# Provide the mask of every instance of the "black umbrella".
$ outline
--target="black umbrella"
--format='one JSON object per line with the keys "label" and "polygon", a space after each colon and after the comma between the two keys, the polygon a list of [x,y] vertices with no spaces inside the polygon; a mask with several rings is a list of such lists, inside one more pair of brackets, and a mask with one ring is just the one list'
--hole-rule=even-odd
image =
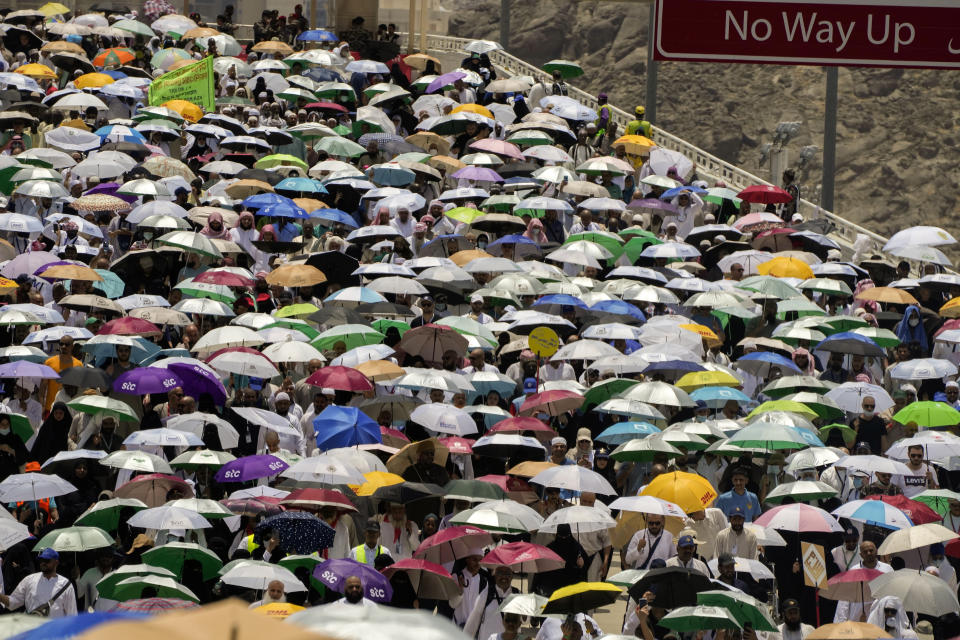
{"label": "black umbrella", "polygon": [[360,276],[351,274],[360,266],[358,260],[338,251],[327,251],[314,254],[307,258],[306,263],[319,269],[326,277],[328,282],[337,282],[343,287],[358,286],[362,284]]}
{"label": "black umbrella", "polygon": [[251,168],[256,161],[256,157],[249,153],[237,152],[233,152],[229,153],[224,153],[223,159],[239,163],[247,167]]}
{"label": "black umbrella", "polygon": [[248,132],[251,135],[267,141],[271,145],[276,146],[289,144],[293,142],[293,136],[283,130],[273,127],[262,127],[264,128],[252,129]]}
{"label": "black umbrella", "polygon": [[702,240],[707,240],[712,242],[715,237],[719,235],[730,241],[736,241],[744,235],[735,229],[717,230],[712,230],[708,229],[688,234],[684,239],[685,242],[697,248]]}
{"label": "black umbrella", "polygon": [[292,253],[303,248],[303,242],[294,242],[264,241],[258,240],[251,242],[255,247],[266,253]]}
{"label": "black umbrella", "polygon": [[51,55],[51,61],[59,68],[71,73],[78,69],[86,73],[94,72],[95,68],[87,58],[78,54],[66,52],[58,52]]}
{"label": "black umbrella", "polygon": [[332,326],[346,324],[352,324],[369,325],[369,321],[354,310],[338,306],[328,306],[308,316],[306,320],[322,325]]}
{"label": "black umbrella", "polygon": [[416,317],[416,313],[413,312],[409,306],[387,302],[377,302],[373,303],[365,303],[357,306],[355,311],[362,315],[378,315],[407,317]]}
{"label": "black umbrella", "polygon": [[346,211],[355,211],[359,205],[362,195],[361,191],[346,183],[339,183],[331,182],[323,186],[331,196],[323,200],[333,207]]}
{"label": "black umbrella", "polygon": [[234,135],[247,135],[247,130],[242,123],[235,119],[228,116],[213,113],[204,115],[199,121],[200,123],[211,124],[227,129]]}
{"label": "black umbrella", "polygon": [[629,595],[635,600],[642,600],[644,592],[651,591],[656,594],[656,606],[671,609],[682,606],[695,606],[697,593],[715,588],[714,583],[704,574],[692,569],[680,567],[665,567],[651,570],[629,588]]}
{"label": "black umbrella", "polygon": [[[129,155],[138,161],[141,162],[154,153],[144,145],[127,141],[121,142],[113,142],[105,144],[101,147],[101,150],[109,150],[118,151]],[[137,169],[142,169],[142,167],[135,167],[131,173]]]}
{"label": "black umbrella", "polygon": [[37,123],[37,119],[29,114],[22,111],[14,111],[12,110],[0,112],[0,125],[4,128],[10,128],[16,123],[23,123],[26,127]]}
{"label": "black umbrella", "polygon": [[534,171],[539,168],[535,163],[525,161],[525,162],[512,163],[498,168],[496,170],[498,174],[505,178],[518,177],[527,177]]}
{"label": "black umbrella", "polygon": [[39,49],[44,41],[30,30],[22,27],[10,27],[3,36],[3,42],[7,49],[14,53],[22,52],[26,54],[32,49]]}
{"label": "black umbrella", "polygon": [[748,243],[736,241],[726,241],[712,246],[704,252],[700,263],[709,268],[715,265],[725,256],[738,251],[744,251],[752,249],[752,246]]}
{"label": "black umbrella", "polygon": [[298,511],[288,511],[270,517],[262,521],[254,531],[254,542],[262,543],[263,535],[268,532],[276,532],[278,536],[280,545],[285,551],[300,554],[309,554],[321,549],[332,547],[335,534],[335,530],[322,520],[312,514]]}
{"label": "black umbrella", "polygon": [[128,76],[145,78],[152,79],[152,77],[147,71],[143,69],[138,67],[128,66],[120,66],[117,70],[127,75]]}
{"label": "black umbrella", "polygon": [[398,484],[381,487],[374,492],[373,497],[378,499],[405,504],[413,501],[436,497],[444,494],[444,488],[438,485],[429,483],[404,482]]}
{"label": "black umbrella", "polygon": [[111,389],[111,382],[110,378],[106,372],[99,368],[87,366],[75,366],[64,371],[61,375],[61,384],[68,386],[73,386],[82,389],[97,388],[103,391],[107,391]]}
{"label": "black umbrella", "polygon": [[0,118],[4,117],[4,114],[11,113],[21,112],[31,117],[35,123],[36,117],[44,114],[49,110],[49,106],[36,101],[21,101],[12,104],[4,108],[2,113],[0,113]]}
{"label": "black umbrella", "polygon": [[249,179],[263,181],[273,186],[283,180],[283,176],[276,172],[259,169],[248,168],[240,171],[236,174],[236,178],[241,179]]}

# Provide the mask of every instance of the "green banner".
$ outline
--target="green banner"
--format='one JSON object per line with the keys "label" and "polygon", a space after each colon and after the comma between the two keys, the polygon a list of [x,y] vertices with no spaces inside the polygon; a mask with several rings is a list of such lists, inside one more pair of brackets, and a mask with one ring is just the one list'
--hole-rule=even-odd
{"label": "green banner", "polygon": [[149,102],[151,106],[157,106],[172,100],[185,100],[201,107],[208,112],[215,112],[215,101],[213,57],[208,55],[202,60],[165,74],[154,80],[151,84],[149,90]]}

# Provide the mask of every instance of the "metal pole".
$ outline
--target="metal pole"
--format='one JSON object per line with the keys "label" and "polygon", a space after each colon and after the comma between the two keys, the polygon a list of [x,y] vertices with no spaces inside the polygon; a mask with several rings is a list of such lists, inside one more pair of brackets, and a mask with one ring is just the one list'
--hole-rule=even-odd
{"label": "metal pole", "polygon": [[509,50],[510,28],[510,18],[511,0],[501,0],[500,27],[500,35],[499,37],[500,43],[504,50]]}
{"label": "metal pole", "polygon": [[417,0],[409,0],[409,14],[408,21],[409,25],[408,32],[408,44],[407,51],[409,55],[415,51],[416,39],[416,8]]}
{"label": "metal pole", "polygon": [[420,13],[420,52],[425,53],[427,49],[426,42],[426,33],[428,29],[428,4],[429,0],[421,0]]}
{"label": "metal pole", "polygon": [[311,0],[310,7],[310,19],[313,29],[316,29],[320,27],[317,17],[317,0]]}
{"label": "metal pole", "polygon": [[652,124],[656,124],[657,89],[658,63],[654,58],[655,38],[656,3],[650,3],[649,12],[647,55],[646,91],[645,98],[645,119]]}
{"label": "metal pole", "polygon": [[838,67],[833,66],[826,69],[825,111],[824,120],[824,135],[823,152],[822,191],[821,200],[823,209],[834,212],[834,195],[836,160],[836,143],[838,92]]}

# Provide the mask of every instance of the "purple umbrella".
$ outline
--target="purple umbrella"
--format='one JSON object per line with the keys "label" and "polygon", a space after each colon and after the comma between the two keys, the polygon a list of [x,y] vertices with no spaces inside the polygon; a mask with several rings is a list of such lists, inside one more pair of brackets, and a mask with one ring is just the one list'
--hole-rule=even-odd
{"label": "purple umbrella", "polygon": [[68,265],[74,266],[77,262],[65,260],[58,260],[56,261],[47,263],[41,266],[35,271],[34,270],[33,275],[38,275],[42,277],[42,272],[50,268],[55,266]]}
{"label": "purple umbrella", "polygon": [[56,262],[60,260],[59,256],[43,251],[32,251],[34,252],[25,253],[18,255],[4,265],[0,271],[0,275],[12,279],[22,274],[33,274],[45,265],[49,263]]}
{"label": "purple umbrella", "polygon": [[382,574],[369,565],[347,558],[341,559],[329,559],[319,564],[314,569],[312,576],[337,593],[343,593],[345,580],[352,576],[358,576],[362,581],[365,597],[376,602],[387,603],[392,599],[392,588],[388,579]]}
{"label": "purple umbrella", "polygon": [[184,390],[190,392],[194,397],[198,397],[204,393],[209,393],[217,406],[222,406],[226,403],[227,394],[223,383],[211,372],[201,367],[187,363],[174,363],[169,365],[168,369],[178,376],[182,381]]}
{"label": "purple umbrella", "polygon": [[56,379],[60,377],[55,370],[48,366],[24,360],[20,360],[0,365],[0,378],[27,378]]}
{"label": "purple umbrella", "polygon": [[452,84],[456,80],[465,78],[466,74],[462,72],[454,71],[437,76],[427,87],[426,93],[433,93],[445,86]]}
{"label": "purple umbrella", "polygon": [[663,201],[656,198],[648,198],[644,199],[631,201],[627,206],[629,208],[640,208],[661,210],[675,213],[678,211],[676,206],[668,202]]}
{"label": "purple umbrella", "polygon": [[452,178],[474,180],[478,181],[503,182],[504,180],[499,174],[491,169],[484,167],[472,166],[468,166],[452,174]]}
{"label": "purple umbrella", "polygon": [[143,395],[157,393],[168,393],[171,389],[183,385],[179,377],[165,369],[150,367],[138,367],[122,374],[113,382],[113,391],[137,395]]}
{"label": "purple umbrella", "polygon": [[289,465],[281,459],[271,455],[255,455],[239,458],[229,462],[219,469],[215,476],[215,480],[219,482],[241,482],[274,476],[287,469]]}
{"label": "purple umbrella", "polygon": [[84,195],[101,194],[110,195],[121,199],[129,203],[133,203],[137,200],[137,196],[131,196],[117,193],[117,191],[121,185],[119,183],[111,182],[106,183],[102,183],[84,192]]}

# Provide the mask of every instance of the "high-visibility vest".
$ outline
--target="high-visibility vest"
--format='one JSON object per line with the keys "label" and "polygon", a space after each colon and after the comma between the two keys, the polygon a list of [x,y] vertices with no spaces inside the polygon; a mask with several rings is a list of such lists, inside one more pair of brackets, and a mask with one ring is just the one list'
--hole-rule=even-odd
{"label": "high-visibility vest", "polygon": [[[360,545],[355,548],[357,561],[361,563],[366,564],[366,545]],[[382,545],[378,545],[376,548],[377,552],[374,558],[382,554],[387,554],[388,552],[387,548]]]}
{"label": "high-visibility vest", "polygon": [[252,554],[254,550],[260,546],[260,545],[254,542],[254,535],[252,534],[246,537],[246,541],[247,551]]}
{"label": "high-visibility vest", "polygon": [[16,503],[16,508],[18,509],[23,506],[30,502],[35,502],[38,508],[45,513],[47,519],[49,519],[50,513],[51,512],[50,505],[50,498],[43,498],[35,501],[20,501]]}

